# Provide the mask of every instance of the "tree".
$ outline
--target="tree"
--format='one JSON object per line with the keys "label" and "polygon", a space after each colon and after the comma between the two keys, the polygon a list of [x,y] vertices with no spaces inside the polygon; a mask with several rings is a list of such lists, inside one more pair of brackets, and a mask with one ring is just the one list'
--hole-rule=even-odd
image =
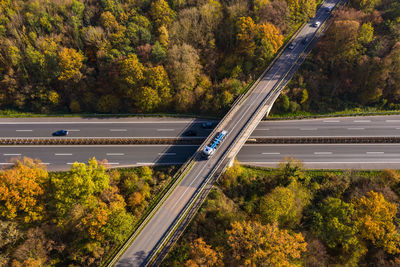
{"label": "tree", "polygon": [[88,164],[80,163],[74,163],[69,171],[64,174],[54,174],[51,178],[51,183],[54,190],[54,206],[57,216],[56,221],[59,226],[64,226],[76,204],[85,207],[90,204],[88,202],[94,194],[98,194],[109,187],[110,180],[105,167],[97,162],[95,158],[89,159]]}
{"label": "tree", "polygon": [[238,29],[237,38],[239,42],[239,50],[243,53],[249,56],[253,56],[256,48],[256,46],[254,38],[257,32],[257,25],[256,25],[251,17],[240,17],[238,20],[237,25]]}
{"label": "tree", "polygon": [[351,2],[355,7],[360,9],[366,12],[372,12],[376,6],[380,4],[381,2],[381,0],[352,0]]}
{"label": "tree", "polygon": [[296,188],[296,191],[289,188],[281,187],[277,187],[272,190],[272,192],[263,197],[260,204],[261,215],[263,220],[268,223],[278,223],[280,227],[291,228],[300,222],[302,214],[303,207],[308,204],[309,200],[305,196],[308,192],[301,188]]}
{"label": "tree", "polygon": [[354,265],[356,266],[361,256],[366,253],[366,249],[363,243],[359,239],[357,235],[358,230],[353,220],[354,212],[354,207],[351,203],[347,203],[337,198],[328,197],[330,198],[325,199],[319,210],[313,214],[313,231],[317,237],[319,237],[328,247],[332,249],[342,258],[343,264]]}
{"label": "tree", "polygon": [[391,254],[396,254],[400,253],[400,233],[396,230],[396,226],[393,222],[396,216],[397,210],[396,204],[387,202],[382,194],[371,191],[367,193],[367,195],[355,200],[354,201],[356,223],[355,223],[358,228],[361,237],[372,242],[375,246],[384,248],[382,249]]}
{"label": "tree", "polygon": [[306,243],[301,233],[297,234],[291,234],[286,230],[280,230],[276,224],[272,225],[268,224],[264,226],[257,222],[234,222],[230,224],[232,229],[227,231],[228,237],[228,244],[232,250],[233,256],[236,265],[259,266],[296,266],[293,261],[301,257],[301,253],[306,251]]}
{"label": "tree", "polygon": [[11,220],[16,219],[21,219],[27,223],[40,220],[44,215],[44,206],[42,200],[44,193],[43,183],[48,179],[48,174],[44,166],[40,164],[40,161],[35,161],[28,158],[24,158],[21,160],[17,160],[12,168],[0,172],[0,215],[3,217]]}
{"label": "tree", "polygon": [[157,109],[161,101],[161,99],[159,96],[157,91],[151,87],[145,86],[140,89],[136,94],[134,98],[135,104],[138,109],[143,112],[149,112],[154,110]]}
{"label": "tree", "polygon": [[168,51],[167,65],[166,64],[169,75],[172,82],[176,87],[177,91],[184,89],[193,89],[197,82],[197,78],[200,76],[201,70],[200,58],[197,51],[191,46],[187,44],[183,44],[181,45],[173,45]]}
{"label": "tree", "polygon": [[58,78],[58,79],[63,81],[70,80],[79,81],[82,75],[80,71],[84,57],[81,53],[72,48],[65,48],[64,46],[58,54],[59,58],[59,67],[61,72],[59,77]]}
{"label": "tree", "polygon": [[279,29],[274,26],[274,25],[270,23],[265,23],[267,24],[262,24],[258,26],[258,32],[256,38],[258,44],[258,47],[259,53],[262,59],[268,60],[272,58],[273,56],[283,44],[283,35],[281,35]]}
{"label": "tree", "polygon": [[144,72],[145,68],[144,67],[139,61],[136,55],[134,54],[130,54],[126,59],[122,60],[120,65],[121,69],[121,74],[124,79],[124,80],[131,89],[134,88],[141,83],[144,78]]}
{"label": "tree", "polygon": [[199,238],[195,240],[190,244],[190,250],[189,254],[190,260],[186,261],[185,266],[190,267],[204,266],[208,267],[215,266],[221,266],[223,265],[221,259],[222,255],[211,248],[211,246],[206,243],[202,238]]}
{"label": "tree", "polygon": [[175,15],[173,10],[169,7],[168,3],[164,0],[157,0],[153,1],[150,7],[150,15],[152,18],[156,26],[156,28],[159,28],[163,26],[167,27],[173,20]]}
{"label": "tree", "polygon": [[146,81],[150,88],[151,88],[157,91],[158,95],[160,98],[160,102],[163,106],[167,106],[171,101],[172,98],[170,85],[169,78],[163,66],[160,65],[152,68],[148,68],[146,71]]}

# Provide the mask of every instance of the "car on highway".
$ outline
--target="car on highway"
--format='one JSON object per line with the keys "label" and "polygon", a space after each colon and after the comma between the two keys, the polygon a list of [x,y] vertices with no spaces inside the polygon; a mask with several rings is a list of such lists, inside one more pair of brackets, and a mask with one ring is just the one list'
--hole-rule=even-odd
{"label": "car on highway", "polygon": [[202,128],[207,129],[211,129],[213,127],[213,123],[211,122],[204,122],[201,124]]}
{"label": "car on highway", "polygon": [[291,50],[293,50],[295,48],[296,44],[297,43],[293,42],[287,47]]}
{"label": "car on highway", "polygon": [[183,135],[188,137],[193,136],[197,136],[197,132],[193,130],[187,130],[189,131],[185,131],[183,134]]}
{"label": "car on highway", "polygon": [[325,11],[326,13],[330,13],[333,9],[333,7],[331,6],[327,6],[329,7],[326,7]]}
{"label": "car on highway", "polygon": [[52,136],[64,136],[68,135],[68,131],[66,130],[59,130],[57,131],[53,133],[52,132]]}
{"label": "car on highway", "polygon": [[301,43],[304,45],[308,43],[310,41],[310,37],[305,37],[302,41]]}
{"label": "car on highway", "polygon": [[319,21],[317,21],[313,23],[312,26],[313,27],[318,28],[321,24],[321,22]]}

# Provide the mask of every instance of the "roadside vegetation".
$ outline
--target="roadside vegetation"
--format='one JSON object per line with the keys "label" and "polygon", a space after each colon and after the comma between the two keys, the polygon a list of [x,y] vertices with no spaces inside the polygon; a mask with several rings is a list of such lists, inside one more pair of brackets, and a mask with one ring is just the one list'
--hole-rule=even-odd
{"label": "roadside vegetation", "polygon": [[12,167],[0,170],[0,266],[99,266],[109,257],[112,252],[128,238],[143,215],[154,199],[171,180],[175,167],[161,167],[154,169],[147,167],[108,170],[106,162],[98,162],[94,158],[89,160],[87,164],[81,163],[75,163],[68,172],[48,172],[43,164],[39,161],[26,158],[15,161]]}
{"label": "roadside vegetation", "polygon": [[4,114],[33,113],[152,113],[157,112],[220,115],[246,87],[267,65],[289,35],[302,23],[315,15],[316,0],[276,0],[272,1],[256,0],[231,0],[227,1],[211,0],[141,0],[137,1],[119,0],[86,1],[72,0],[51,1],[47,0],[26,1],[19,0],[0,1],[0,110],[8,110]]}
{"label": "roadside vegetation", "polygon": [[352,0],[343,8],[335,13],[328,30],[316,45],[312,53],[306,60],[280,97],[272,111],[273,116],[285,116],[292,117],[304,114],[326,114],[338,112],[350,114],[372,111],[376,113],[381,112],[400,111],[400,54],[400,3],[395,0],[370,0],[364,1]]}
{"label": "roadside vegetation", "polygon": [[236,164],[227,171],[214,188],[184,234],[164,261],[162,266],[343,266],[399,266],[400,262],[399,200],[400,190],[400,173],[393,170],[375,171],[305,171],[299,162],[290,159],[277,169],[251,168]]}

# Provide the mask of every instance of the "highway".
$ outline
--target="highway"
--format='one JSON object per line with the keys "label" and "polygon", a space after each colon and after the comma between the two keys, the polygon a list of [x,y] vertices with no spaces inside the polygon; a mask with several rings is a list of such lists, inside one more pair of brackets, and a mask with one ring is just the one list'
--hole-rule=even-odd
{"label": "highway", "polygon": [[[198,137],[205,137],[209,135],[212,129],[203,129],[200,124],[207,120],[193,119],[159,118],[139,118],[103,119],[58,118],[44,119],[35,118],[31,119],[14,119],[12,122],[7,119],[0,119],[0,137],[8,137],[6,138],[22,137],[49,138],[54,131],[62,129],[66,129],[70,131],[68,137],[177,137],[182,136],[185,131],[192,130],[196,132]],[[250,137],[314,136],[398,136],[400,133],[400,115],[385,116],[349,117],[326,118],[322,119],[288,120],[277,120],[261,121]],[[218,121],[213,121],[215,125]]]}
{"label": "highway", "polygon": [[[287,157],[293,157],[302,161],[307,168],[322,169],[343,169],[347,168],[356,169],[382,169],[387,168],[400,169],[400,144],[259,144],[257,145],[245,145],[238,154],[237,159],[244,164],[269,167],[275,167]],[[196,150],[198,146],[184,145],[173,146],[161,145],[141,145],[99,146],[2,146],[0,156],[0,166],[8,166],[10,158],[25,156],[36,158],[40,158],[49,170],[68,170],[73,162],[87,162],[88,158],[95,157],[100,160],[107,159],[111,167],[127,167],[160,164],[183,164]]]}
{"label": "highway", "polygon": [[[225,158],[230,151],[230,148],[241,142],[237,142],[243,135],[243,133],[254,120],[254,116],[261,107],[265,100],[269,98],[275,88],[291,69],[306,48],[300,41],[315,33],[317,29],[312,27],[310,22],[300,32],[296,38],[297,44],[293,50],[285,50],[250,92],[245,99],[231,109],[220,124],[218,130],[222,130],[222,128],[228,132],[224,142],[222,143],[211,158],[207,160],[203,160],[197,155],[182,179],[164,200],[160,204],[144,226],[130,245],[124,252],[116,263],[115,266],[141,266],[146,265],[152,253],[170,232],[171,228],[175,226],[176,219],[179,219],[189,206],[197,192],[212,172],[225,163]],[[329,15],[325,12],[327,4],[332,5],[338,1],[329,0],[323,3],[324,8],[317,11],[316,18],[311,22],[326,20]]]}

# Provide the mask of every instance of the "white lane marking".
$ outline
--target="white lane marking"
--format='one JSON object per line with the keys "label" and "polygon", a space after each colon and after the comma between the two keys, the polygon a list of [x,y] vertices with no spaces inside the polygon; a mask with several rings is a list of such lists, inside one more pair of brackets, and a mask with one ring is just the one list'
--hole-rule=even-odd
{"label": "white lane marking", "polygon": [[74,154],[70,153],[56,153],[53,155],[58,156],[71,156]]}
{"label": "white lane marking", "polygon": [[108,162],[105,164],[112,165],[119,165],[119,162]]}
{"label": "white lane marking", "polygon": [[317,128],[300,128],[300,130],[306,131],[317,130]]}
{"label": "white lane marking", "polygon": [[400,130],[400,128],[395,128],[398,130]]}
{"label": "white lane marking", "polygon": [[332,152],[314,152],[315,155],[328,155],[332,154]]}
{"label": "white lane marking", "polygon": [[140,165],[153,165],[156,163],[146,162],[138,162],[135,164]]}
{"label": "white lane marking", "polygon": [[400,120],[387,120],[384,122],[400,122]]}
{"label": "white lane marking", "polygon": [[34,130],[15,130],[18,132],[31,132]]}
{"label": "white lane marking", "polygon": [[39,164],[46,165],[50,165],[52,163],[41,163]]}
{"label": "white lane marking", "polygon": [[366,152],[366,154],[384,154],[384,152]]}
{"label": "white lane marking", "polygon": [[354,120],[354,122],[359,122],[357,123],[362,122],[371,122],[371,120]]}
{"label": "white lane marking", "polygon": [[5,156],[21,156],[21,154],[17,153],[13,154],[2,154]]}
{"label": "white lane marking", "polygon": [[0,165],[13,165],[13,163],[0,163]]}
{"label": "white lane marking", "polygon": [[157,129],[157,131],[173,131],[176,129]]}
{"label": "white lane marking", "polygon": [[341,121],[337,120],[325,120],[322,122],[327,123],[337,123]]}
{"label": "white lane marking", "polygon": [[128,130],[126,129],[109,129],[110,131],[115,132],[124,132]]}
{"label": "white lane marking", "polygon": [[78,132],[81,130],[77,129],[67,129],[67,131],[72,132]]}
{"label": "white lane marking", "polygon": [[126,154],[123,153],[106,153],[107,156],[122,156]]}
{"label": "white lane marking", "polygon": [[167,156],[173,156],[177,154],[175,153],[158,153],[158,155]]}
{"label": "white lane marking", "polygon": [[267,155],[278,155],[281,153],[277,152],[264,152],[266,153],[262,153],[260,154]]}
{"label": "white lane marking", "polygon": [[350,130],[363,130],[366,128],[353,127],[351,127],[346,129]]}

